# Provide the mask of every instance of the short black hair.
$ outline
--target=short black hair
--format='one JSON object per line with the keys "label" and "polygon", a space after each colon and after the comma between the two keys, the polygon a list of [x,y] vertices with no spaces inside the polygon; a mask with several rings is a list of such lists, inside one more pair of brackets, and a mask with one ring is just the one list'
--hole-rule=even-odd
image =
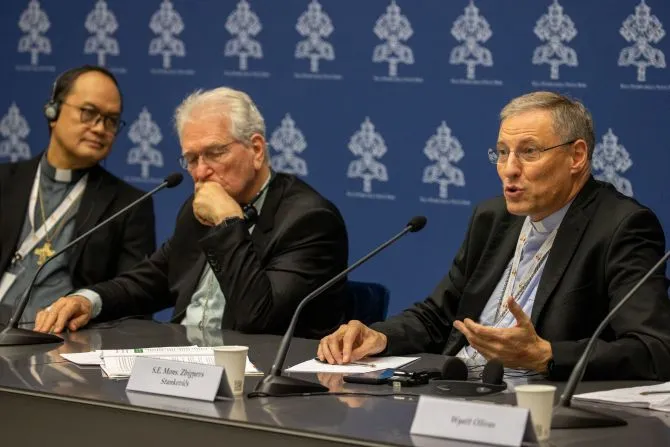
{"label": "short black hair", "polygon": [[113,73],[104,67],[95,65],[83,65],[83,66],[72,68],[62,73],[56,80],[52,88],[52,94],[50,100],[57,103],[64,101],[71,91],[77,79],[82,75],[89,72],[98,72],[109,78],[116,86],[121,98],[121,112],[123,109],[123,97],[117,80]]}

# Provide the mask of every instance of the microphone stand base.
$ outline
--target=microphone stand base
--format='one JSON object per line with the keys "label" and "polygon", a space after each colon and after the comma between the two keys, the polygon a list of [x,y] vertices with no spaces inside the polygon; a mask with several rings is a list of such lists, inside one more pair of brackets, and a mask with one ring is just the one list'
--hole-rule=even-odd
{"label": "microphone stand base", "polygon": [[248,397],[255,397],[278,396],[309,393],[327,393],[329,389],[319,384],[292,377],[268,375],[257,385],[253,393],[249,393]]}
{"label": "microphone stand base", "polygon": [[58,343],[62,343],[64,340],[56,335],[36,332],[24,329],[7,327],[0,332],[0,346],[16,346],[42,344]]}
{"label": "microphone stand base", "polygon": [[569,428],[567,429],[582,428],[610,427],[627,425],[626,421],[618,417],[597,412],[598,411],[568,406],[560,406],[554,408],[551,428],[556,429]]}

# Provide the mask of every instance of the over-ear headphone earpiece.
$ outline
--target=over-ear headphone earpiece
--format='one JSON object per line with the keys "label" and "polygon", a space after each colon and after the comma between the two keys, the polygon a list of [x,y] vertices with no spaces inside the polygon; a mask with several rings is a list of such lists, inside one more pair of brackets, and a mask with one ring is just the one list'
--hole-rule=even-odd
{"label": "over-ear headphone earpiece", "polygon": [[62,75],[59,75],[54,82],[52,88],[52,92],[49,101],[45,105],[43,109],[44,114],[46,118],[49,122],[55,121],[58,117],[60,109],[60,103],[55,99],[56,94],[56,90],[60,79]]}

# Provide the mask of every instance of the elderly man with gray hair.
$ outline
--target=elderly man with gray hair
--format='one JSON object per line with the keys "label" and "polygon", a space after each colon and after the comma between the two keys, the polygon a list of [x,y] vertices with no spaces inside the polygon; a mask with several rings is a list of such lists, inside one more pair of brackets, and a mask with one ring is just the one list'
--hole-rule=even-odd
{"label": "elderly man with gray hair", "polygon": [[[172,321],[203,328],[219,328],[262,333],[283,333],[302,298],[345,268],[348,256],[348,240],[344,222],[337,208],[304,182],[294,176],[272,172],[268,157],[264,120],[251,98],[243,92],[223,87],[207,91],[196,91],[185,99],[175,112],[175,124],[182,149],[181,164],[194,180],[194,193],[182,207],[178,215],[173,236],[149,258],[127,273],[112,280],[94,285],[57,300],[50,307],[50,311],[38,314],[34,330],[59,332],[65,329],[77,330],[94,318],[99,322],[131,315],[148,314],[175,305]],[[304,337],[320,338],[342,323],[344,312],[344,281],[305,307],[295,333]]]}
{"label": "elderly man with gray hair", "polygon": [[[504,196],[485,201],[475,208],[464,241],[449,271],[429,297],[389,320],[368,326],[353,320],[321,340],[317,354],[320,359],[339,364],[355,361],[367,355],[397,355],[422,352],[440,353],[461,358],[473,372],[492,359],[528,374],[537,373],[556,380],[566,380],[600,321],[665,253],[665,235],[654,212],[620,193],[612,185],[594,180],[590,164],[595,145],[592,117],[581,103],[551,92],[535,92],[514,99],[502,110],[497,145],[488,151],[488,159],[496,166]],[[670,380],[670,304],[664,267],[649,278],[630,301],[623,306],[600,336],[586,370],[586,378]]]}

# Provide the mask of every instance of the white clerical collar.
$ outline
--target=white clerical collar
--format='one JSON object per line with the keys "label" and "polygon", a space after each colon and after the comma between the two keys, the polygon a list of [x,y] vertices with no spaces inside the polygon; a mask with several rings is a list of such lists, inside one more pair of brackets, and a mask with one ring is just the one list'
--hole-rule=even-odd
{"label": "white clerical collar", "polygon": [[540,233],[549,233],[558,227],[562,221],[570,206],[572,202],[571,200],[559,210],[544,218],[538,221],[533,221],[528,218],[534,230]]}
{"label": "white clerical collar", "polygon": [[48,178],[60,183],[71,183],[80,179],[87,171],[87,169],[63,169],[54,167],[48,162],[46,154],[45,154],[40,161],[42,174]]}

